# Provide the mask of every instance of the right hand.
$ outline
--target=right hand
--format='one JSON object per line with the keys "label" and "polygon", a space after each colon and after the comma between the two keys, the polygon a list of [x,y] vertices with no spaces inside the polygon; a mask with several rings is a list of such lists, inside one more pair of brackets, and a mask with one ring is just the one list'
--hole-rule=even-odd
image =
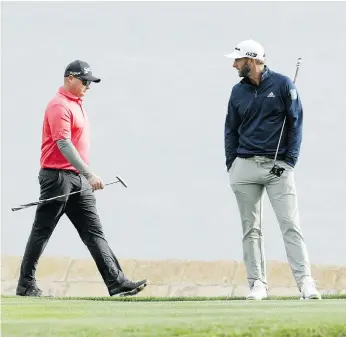
{"label": "right hand", "polygon": [[104,184],[101,178],[94,174],[88,180],[88,181],[92,188],[92,190],[93,192],[100,189],[104,189]]}

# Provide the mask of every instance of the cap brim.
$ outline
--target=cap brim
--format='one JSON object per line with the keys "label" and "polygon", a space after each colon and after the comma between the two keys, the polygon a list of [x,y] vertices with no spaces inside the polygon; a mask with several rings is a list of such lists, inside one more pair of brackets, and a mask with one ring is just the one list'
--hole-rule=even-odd
{"label": "cap brim", "polygon": [[80,76],[80,78],[93,82],[98,83],[102,80],[101,79],[91,75],[88,75],[84,76]]}
{"label": "cap brim", "polygon": [[240,58],[240,57],[237,53],[233,52],[232,53],[224,55],[224,56],[228,58],[235,59]]}

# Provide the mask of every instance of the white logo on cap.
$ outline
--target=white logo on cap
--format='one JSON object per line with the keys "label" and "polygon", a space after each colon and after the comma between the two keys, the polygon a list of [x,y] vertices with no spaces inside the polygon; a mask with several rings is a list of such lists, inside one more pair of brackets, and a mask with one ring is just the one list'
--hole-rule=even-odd
{"label": "white logo on cap", "polygon": [[75,75],[79,75],[82,73],[80,72],[75,72],[69,71],[69,74],[75,76]]}
{"label": "white logo on cap", "polygon": [[83,70],[84,70],[84,74],[88,74],[89,72],[90,70],[91,72],[91,68],[89,67],[84,67]]}

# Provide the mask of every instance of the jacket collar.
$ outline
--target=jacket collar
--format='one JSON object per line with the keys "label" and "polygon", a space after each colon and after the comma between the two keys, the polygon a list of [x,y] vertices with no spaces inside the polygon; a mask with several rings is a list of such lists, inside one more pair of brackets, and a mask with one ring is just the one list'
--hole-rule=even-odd
{"label": "jacket collar", "polygon": [[[261,75],[261,80],[259,85],[272,74],[272,72],[269,68],[269,67],[265,65],[264,68],[264,70]],[[242,79],[241,82],[243,84],[245,83],[250,85],[255,86],[255,84],[249,80],[250,79],[246,77]]]}

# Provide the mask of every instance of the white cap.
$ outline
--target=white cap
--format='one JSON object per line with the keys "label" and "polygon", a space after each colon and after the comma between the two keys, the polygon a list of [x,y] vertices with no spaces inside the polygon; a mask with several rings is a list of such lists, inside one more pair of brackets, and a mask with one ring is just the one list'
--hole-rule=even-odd
{"label": "white cap", "polygon": [[251,40],[246,40],[241,42],[237,45],[232,53],[225,55],[226,57],[234,59],[247,57],[248,58],[256,59],[264,61],[265,55],[264,49],[262,45],[255,41],[250,39]]}

